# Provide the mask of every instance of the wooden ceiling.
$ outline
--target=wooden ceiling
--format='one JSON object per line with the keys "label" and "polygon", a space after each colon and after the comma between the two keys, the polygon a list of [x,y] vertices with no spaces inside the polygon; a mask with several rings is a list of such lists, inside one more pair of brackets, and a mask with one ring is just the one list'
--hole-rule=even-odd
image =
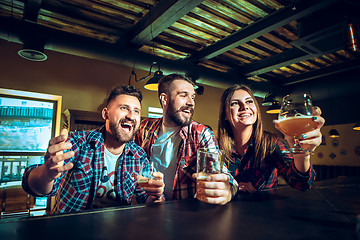
{"label": "wooden ceiling", "polygon": [[[156,61],[164,72],[183,72],[191,76],[200,84],[224,87],[234,83],[245,83],[254,89],[260,97],[269,92],[282,94],[286,91],[292,91],[325,78],[331,79],[349,73],[352,77],[354,70],[358,72],[360,67],[359,52],[352,51],[347,34],[348,21],[353,22],[358,28],[359,2],[355,0],[204,0],[87,0],[31,0],[27,1],[17,0],[2,0],[0,4],[0,34],[2,39],[22,43],[30,36],[45,44],[45,49],[53,50],[127,65],[148,70],[152,62]],[[343,89],[342,94],[352,93],[355,88]],[[319,91],[319,95],[328,95]],[[333,89],[338,89],[334,83]]]}

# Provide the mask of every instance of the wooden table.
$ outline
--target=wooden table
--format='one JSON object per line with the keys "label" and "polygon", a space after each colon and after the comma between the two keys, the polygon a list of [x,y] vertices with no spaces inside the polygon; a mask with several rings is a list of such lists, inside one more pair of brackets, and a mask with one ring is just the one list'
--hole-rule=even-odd
{"label": "wooden table", "polygon": [[357,239],[356,226],[359,221],[358,214],[360,214],[360,178],[341,178],[315,183],[312,189],[306,192],[298,191],[287,186],[279,188],[275,191],[266,191],[253,194],[239,194],[236,199],[224,206],[211,205],[200,202],[195,199],[180,201],[171,201],[160,205],[121,207],[67,214],[19,219],[6,219],[0,221],[0,238],[5,240],[24,239],[44,239],[51,240],[60,239],[64,240],[77,239],[129,239],[133,240],[146,239],[154,239],[158,240],[167,239],[195,239],[200,240],[217,239],[221,240],[232,239],[304,239],[308,240],[331,239]]}

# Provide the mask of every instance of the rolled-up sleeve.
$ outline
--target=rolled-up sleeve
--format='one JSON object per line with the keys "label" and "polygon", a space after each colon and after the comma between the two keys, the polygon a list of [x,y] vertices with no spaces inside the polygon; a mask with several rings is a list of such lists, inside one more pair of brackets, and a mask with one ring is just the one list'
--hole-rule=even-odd
{"label": "rolled-up sleeve", "polygon": [[286,145],[282,140],[278,139],[276,149],[272,155],[276,161],[276,165],[280,173],[288,184],[293,187],[300,190],[304,191],[310,189],[315,179],[316,175],[314,168],[311,163],[309,170],[305,174],[296,169],[294,162],[293,156],[290,154],[283,151],[289,150]]}

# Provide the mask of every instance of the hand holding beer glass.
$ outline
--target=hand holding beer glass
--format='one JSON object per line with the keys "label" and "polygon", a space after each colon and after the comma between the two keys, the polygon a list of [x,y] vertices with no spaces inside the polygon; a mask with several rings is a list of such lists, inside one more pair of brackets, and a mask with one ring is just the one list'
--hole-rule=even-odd
{"label": "hand holding beer glass", "polygon": [[146,203],[160,203],[166,201],[164,200],[166,199],[161,197],[164,191],[164,188],[163,175],[161,172],[157,172],[157,171],[154,166],[154,162],[150,162],[151,163],[147,164],[148,162],[144,161],[141,166],[137,179],[138,183],[149,196],[146,201]]}
{"label": "hand holding beer glass", "polygon": [[295,144],[290,148],[290,152],[294,154],[308,154],[313,152],[308,150],[302,149],[299,143],[304,133],[312,131],[316,129],[317,123],[313,119],[314,115],[312,101],[311,103],[311,98],[308,94],[300,93],[293,93],[295,94],[290,94],[283,97],[283,101],[280,112],[278,118],[278,123],[281,128],[285,134],[293,137]]}
{"label": "hand holding beer glass", "polygon": [[217,173],[222,173],[222,169],[224,162],[223,157],[224,159],[224,156],[222,150],[216,149],[202,148],[197,150],[197,180],[205,180],[209,175]]}
{"label": "hand holding beer glass", "polygon": [[202,148],[197,150],[197,170],[193,177],[196,178],[196,198],[201,201],[212,204],[219,204],[223,205],[230,201],[232,197],[232,187],[229,181],[228,171],[225,166],[225,155],[224,151],[217,149]]}
{"label": "hand holding beer glass", "polygon": [[202,148],[197,150],[197,181],[206,181],[209,176],[213,174],[222,173],[222,169],[224,162],[223,157],[224,159],[224,155],[222,151],[223,150],[216,149]]}
{"label": "hand holding beer glass", "polygon": [[[153,175],[154,169],[153,162],[151,162],[147,167],[145,163],[147,161],[143,161],[142,166],[141,164],[139,175],[137,176],[137,180],[139,184],[142,188],[149,187],[150,187],[149,183],[148,183],[150,179],[153,179]],[[144,168],[149,167],[149,169],[148,171]]]}

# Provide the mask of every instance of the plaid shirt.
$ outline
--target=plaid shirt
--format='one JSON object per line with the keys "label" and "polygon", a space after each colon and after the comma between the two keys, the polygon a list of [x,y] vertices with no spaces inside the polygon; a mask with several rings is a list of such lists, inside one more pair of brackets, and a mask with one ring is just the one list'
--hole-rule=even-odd
{"label": "plaid shirt", "polygon": [[[182,140],[180,144],[177,156],[177,166],[173,186],[173,199],[181,199],[194,198],[196,191],[196,180],[191,175],[196,172],[196,153],[198,148],[214,148],[218,149],[218,143],[211,128],[202,124],[192,121],[190,124],[181,128],[179,133]],[[162,122],[162,118],[154,119],[148,118],[143,120],[140,126],[140,129],[135,137],[135,142],[141,146],[146,152],[150,156],[152,146],[157,138]],[[234,195],[237,191],[237,183],[232,176],[228,174],[230,180],[229,181],[232,186]]]}
{"label": "plaid shirt", "polygon": [[[73,158],[65,160],[65,164],[71,161],[74,165],[73,168],[56,179],[52,191],[46,196],[52,196],[56,195],[55,202],[55,206],[51,212],[58,213],[76,211],[86,209],[91,207],[93,201],[99,185],[104,163],[104,136],[102,130],[94,130],[90,131],[85,131],[71,132],[67,140],[73,144],[71,150],[75,153]],[[139,172],[142,161],[147,161],[146,152],[133,142],[129,142],[125,146],[122,154],[119,159],[119,163],[115,181],[116,185],[114,185],[119,205],[126,205],[131,203],[133,194],[135,194],[138,202],[143,203],[146,201],[147,195],[137,183],[136,176]],[[27,168],[23,176],[23,187],[25,191],[32,195],[37,196],[29,187],[28,182],[28,177],[31,170],[40,165],[32,165]],[[145,171],[149,171],[148,167]]]}
{"label": "plaid shirt", "polygon": [[312,165],[311,166],[307,173],[300,173],[295,167],[292,155],[284,152],[287,148],[283,140],[277,139],[276,143],[276,147],[273,153],[265,157],[264,161],[260,168],[255,167],[254,155],[254,141],[249,145],[245,151],[245,153],[242,157],[237,154],[235,148],[233,148],[232,161],[228,161],[228,169],[238,182],[251,182],[254,187],[259,190],[275,188],[278,183],[278,172],[290,186],[303,191],[309,189],[313,183],[316,175]]}

